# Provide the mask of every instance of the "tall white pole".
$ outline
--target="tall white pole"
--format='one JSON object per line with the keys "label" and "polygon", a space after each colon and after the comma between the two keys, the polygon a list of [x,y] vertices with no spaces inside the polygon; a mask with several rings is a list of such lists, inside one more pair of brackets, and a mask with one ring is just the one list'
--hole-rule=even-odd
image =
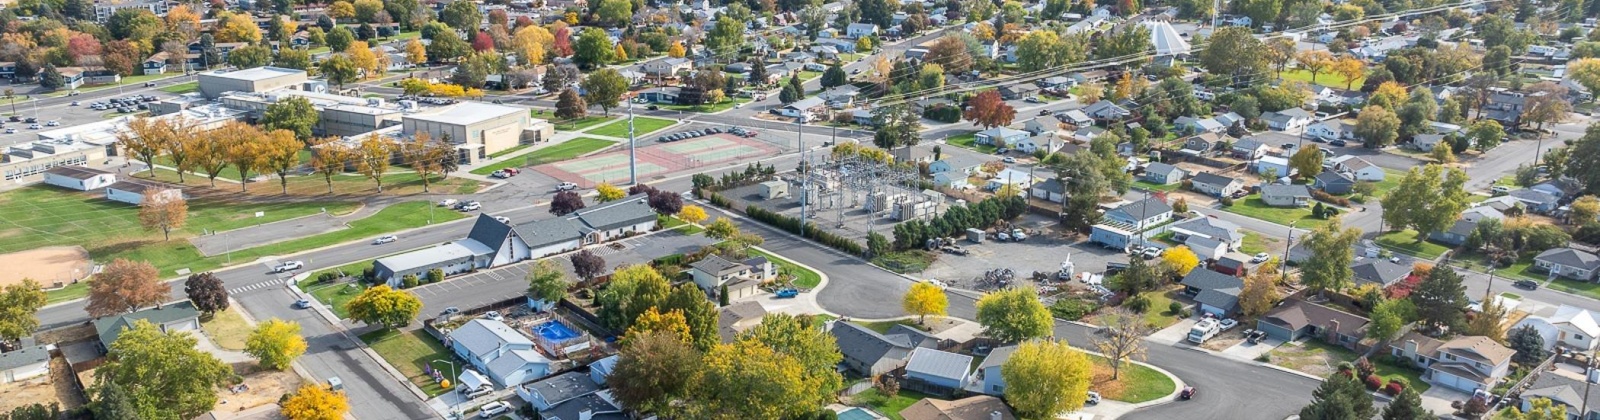
{"label": "tall white pole", "polygon": [[630,99],[628,103],[628,129],[629,153],[630,185],[638,185],[637,172],[636,146],[633,107],[633,101]]}

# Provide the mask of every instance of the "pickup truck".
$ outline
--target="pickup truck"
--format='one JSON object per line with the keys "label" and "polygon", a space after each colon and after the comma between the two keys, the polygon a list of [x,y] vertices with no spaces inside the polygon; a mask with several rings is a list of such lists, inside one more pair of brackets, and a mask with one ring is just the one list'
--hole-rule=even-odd
{"label": "pickup truck", "polygon": [[790,298],[794,298],[798,296],[798,290],[793,288],[785,288],[777,291],[775,294],[776,297],[785,299]]}

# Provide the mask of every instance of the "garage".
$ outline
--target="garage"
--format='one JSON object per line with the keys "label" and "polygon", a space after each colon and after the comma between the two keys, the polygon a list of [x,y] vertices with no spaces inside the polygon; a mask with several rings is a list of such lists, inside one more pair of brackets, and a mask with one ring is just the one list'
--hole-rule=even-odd
{"label": "garage", "polygon": [[1472,392],[1484,386],[1476,380],[1477,375],[1458,367],[1449,364],[1437,363],[1430,367],[1431,378],[1427,378],[1435,384],[1460,391],[1467,392]]}
{"label": "garage", "polygon": [[1266,333],[1268,337],[1288,342],[1294,341],[1302,335],[1302,331],[1291,330],[1284,327],[1266,322],[1257,322],[1257,329]]}

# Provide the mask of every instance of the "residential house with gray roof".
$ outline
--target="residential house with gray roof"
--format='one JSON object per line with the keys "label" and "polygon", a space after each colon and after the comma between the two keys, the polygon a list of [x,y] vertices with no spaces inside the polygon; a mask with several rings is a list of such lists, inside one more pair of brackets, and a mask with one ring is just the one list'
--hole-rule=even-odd
{"label": "residential house with gray roof", "polygon": [[498,386],[513,387],[546,375],[552,362],[535,350],[533,341],[503,322],[479,318],[470,321],[448,332],[448,342],[452,351],[480,373],[485,375]]}
{"label": "residential house with gray roof", "polygon": [[1266,205],[1276,207],[1304,207],[1308,205],[1312,199],[1309,188],[1305,185],[1297,185],[1269,184],[1261,186],[1260,193],[1261,199]]}
{"label": "residential house with gray roof", "polygon": [[997,396],[1004,395],[1005,387],[1005,382],[1001,372],[1001,368],[1018,347],[1014,345],[993,348],[972,374],[977,376],[973,379],[974,383],[980,386],[977,392]]}
{"label": "residential house with gray roof", "polygon": [[1173,240],[1180,241],[1186,241],[1192,237],[1200,237],[1212,239],[1228,244],[1228,250],[1235,250],[1241,246],[1244,235],[1239,225],[1218,218],[1206,217],[1197,217],[1173,224],[1168,231],[1173,233]]}
{"label": "residential house with gray roof", "polygon": [[873,376],[898,369],[905,366],[912,352],[918,348],[936,348],[939,339],[922,331],[901,325],[894,326],[885,334],[880,334],[863,326],[849,322],[834,321],[829,324],[829,333],[833,335],[843,356],[842,364],[847,368],[862,376]]}
{"label": "residential house with gray roof", "polygon": [[1287,342],[1295,341],[1308,337],[1317,337],[1329,343],[1352,349],[1364,336],[1365,330],[1370,321],[1366,318],[1328,306],[1296,299],[1290,299],[1280,304],[1257,319],[1257,329],[1266,333],[1269,337]]}
{"label": "residential house with gray roof", "polygon": [[56,347],[53,345],[33,345],[24,347],[8,352],[0,353],[0,384],[9,383],[49,375],[50,371],[50,351]]}
{"label": "residential house with gray roof", "polygon": [[917,348],[912,351],[905,368],[906,383],[901,385],[909,388],[937,394],[948,394],[963,388],[967,384],[973,359],[971,356],[947,352],[929,348]]}
{"label": "residential house with gray roof", "polygon": [[[1565,407],[1568,418],[1591,420],[1600,418],[1600,398],[1600,386],[1593,386],[1578,378],[1569,377],[1559,372],[1542,372],[1521,393],[1520,409],[1525,413],[1533,411],[1532,402],[1540,398],[1548,399],[1555,405]],[[1579,413],[1586,408],[1587,412]]]}
{"label": "residential house with gray roof", "polygon": [[1219,197],[1230,196],[1239,191],[1244,187],[1243,183],[1236,179],[1229,177],[1207,172],[1203,172],[1195,175],[1190,180],[1191,189],[1199,193],[1215,197]]}
{"label": "residential house with gray roof", "polygon": [[1133,226],[1151,227],[1171,218],[1173,210],[1171,206],[1158,197],[1151,197],[1120,206],[1105,213],[1103,217],[1108,220]]}
{"label": "residential house with gray roof", "polygon": [[1437,386],[1441,386],[1458,391],[1471,393],[1477,390],[1491,390],[1509,371],[1509,362],[1515,351],[1504,346],[1487,337],[1462,335],[1446,340],[1435,339],[1413,331],[1390,343],[1391,354],[1399,359],[1411,361],[1416,367],[1424,369],[1423,379]]}
{"label": "residential house with gray roof", "polygon": [[1534,258],[1534,265],[1537,270],[1545,272],[1553,276],[1558,276],[1583,281],[1594,281],[1596,277],[1596,270],[1600,270],[1600,256],[1581,250],[1563,247],[1550,249],[1542,252]]}
{"label": "residential house with gray roof", "polygon": [[1148,164],[1141,179],[1145,181],[1159,185],[1171,185],[1179,183],[1185,175],[1185,171],[1174,166],[1166,163],[1157,162]]}
{"label": "residential house with gray roof", "polygon": [[1437,242],[1454,246],[1459,246],[1465,243],[1467,239],[1477,227],[1477,221],[1466,219],[1458,219],[1448,228],[1442,231],[1434,232],[1430,233],[1428,239]]}
{"label": "residential house with gray roof", "polygon": [[195,331],[200,329],[198,311],[191,301],[185,300],[176,303],[140,310],[130,313],[95,319],[93,323],[102,351],[108,350],[122,332],[133,327],[140,320],[146,321],[152,324],[161,332]]}
{"label": "residential house with gray roof", "polygon": [[1379,288],[1386,288],[1400,282],[1411,274],[1411,268],[1382,259],[1368,259],[1359,261],[1351,266],[1353,277],[1357,286],[1366,283],[1376,284]]}
{"label": "residential house with gray roof", "polygon": [[1239,309],[1238,303],[1239,295],[1242,291],[1243,279],[1200,267],[1190,271],[1180,282],[1185,288],[1184,292],[1194,298],[1198,304],[1201,311],[1225,318],[1237,313]]}

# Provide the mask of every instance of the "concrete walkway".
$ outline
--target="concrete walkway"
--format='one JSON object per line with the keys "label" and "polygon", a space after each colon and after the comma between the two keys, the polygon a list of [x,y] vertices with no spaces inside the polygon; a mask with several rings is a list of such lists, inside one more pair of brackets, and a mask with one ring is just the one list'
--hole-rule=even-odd
{"label": "concrete walkway", "polygon": [[362,219],[377,213],[382,207],[364,205],[349,214],[338,216],[326,213],[326,210],[322,213],[227,231],[213,232],[190,238],[190,242],[205,256],[221,255],[232,250],[246,249],[349,228],[349,222]]}

